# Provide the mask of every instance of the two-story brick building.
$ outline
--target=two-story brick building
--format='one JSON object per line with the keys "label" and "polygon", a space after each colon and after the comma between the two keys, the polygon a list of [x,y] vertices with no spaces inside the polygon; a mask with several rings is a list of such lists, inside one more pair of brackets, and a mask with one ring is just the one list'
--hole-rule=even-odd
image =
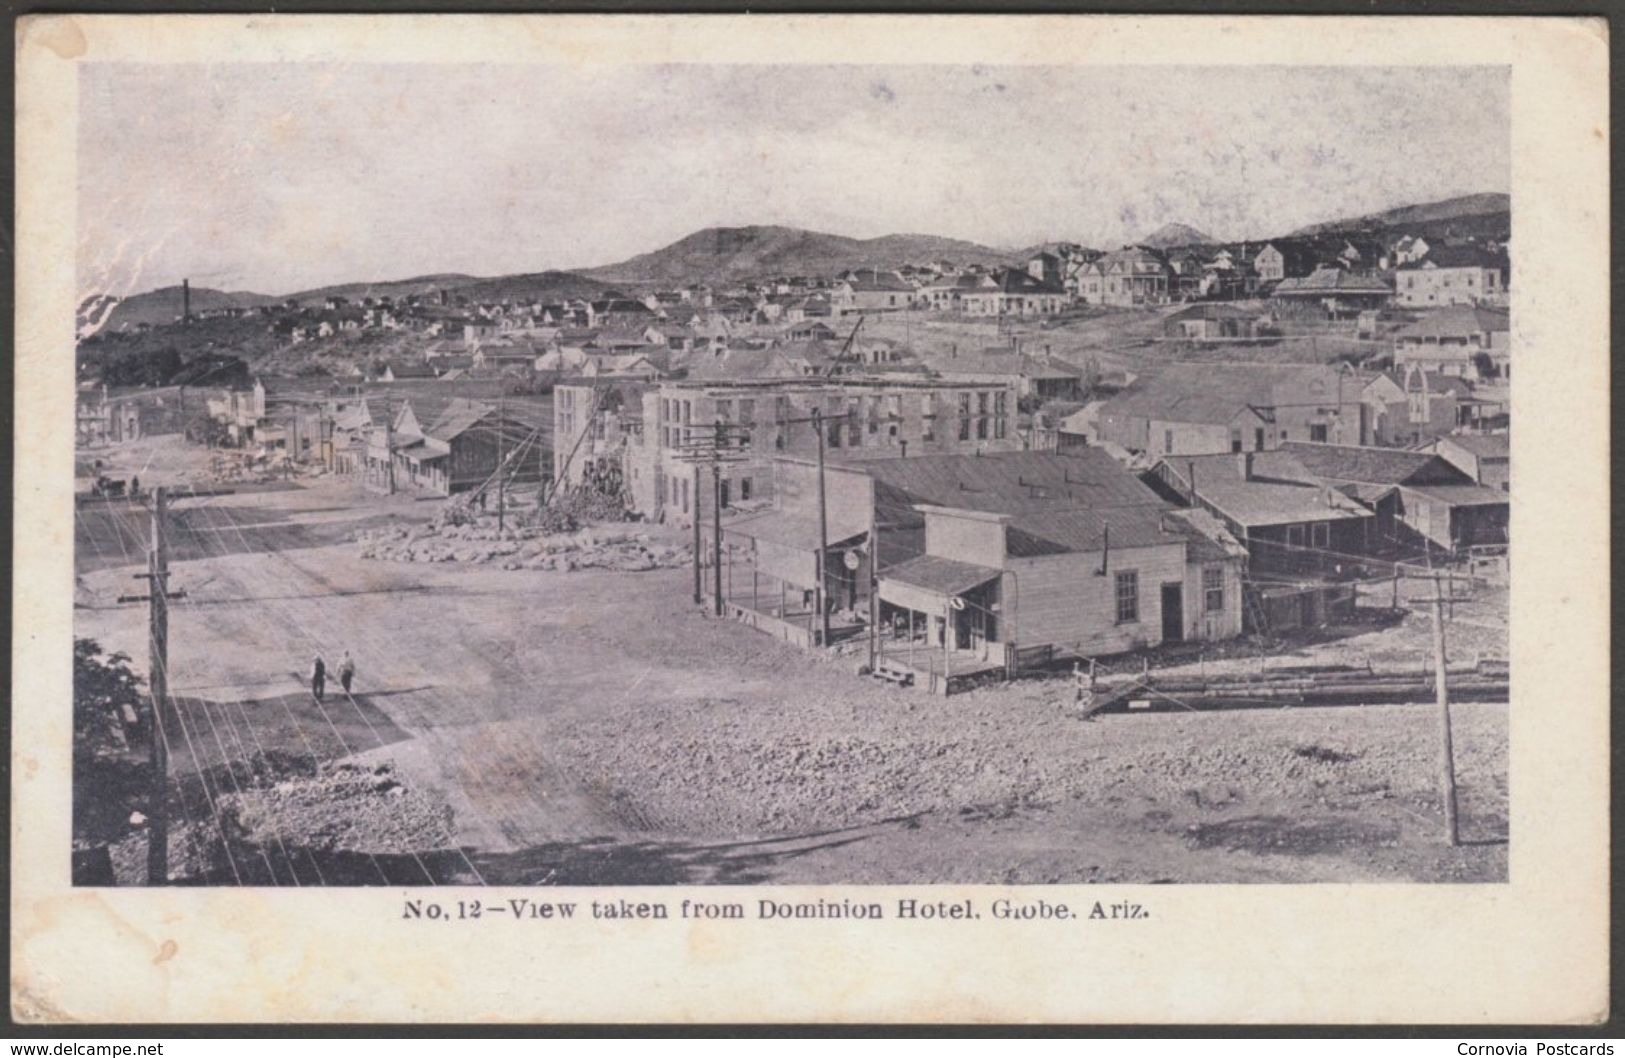
{"label": "two-story brick building", "polygon": [[710,500],[695,496],[697,469],[681,457],[684,448],[707,440],[722,423],[733,460],[725,468],[722,492],[724,507],[770,495],[769,461],[780,455],[816,456],[819,440],[812,420],[816,412],[827,459],[848,461],[934,454],[1012,451],[1022,447],[1016,428],[1017,394],[1010,384],[981,381],[852,376],[829,377],[666,380],[642,393],[642,431],[627,451],[627,477],[636,508],[649,517],[688,523],[696,510],[709,510]]}

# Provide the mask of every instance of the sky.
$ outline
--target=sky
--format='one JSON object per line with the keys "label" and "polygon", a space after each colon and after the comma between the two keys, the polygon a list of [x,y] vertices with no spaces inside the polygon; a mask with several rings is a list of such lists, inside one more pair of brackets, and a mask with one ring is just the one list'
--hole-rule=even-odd
{"label": "sky", "polygon": [[133,293],[191,279],[193,285],[280,295],[324,285],[450,272],[495,275],[611,264],[710,226],[778,224],[861,238],[904,232],[949,236],[1007,249],[1063,239],[1109,249],[1177,220],[1222,240],[1275,236],[1308,224],[1467,193],[1510,190],[1509,74],[1505,67],[1325,68],[1292,67],[624,66],[277,64],[104,64],[82,66],[79,136],[79,283],[82,293]]}

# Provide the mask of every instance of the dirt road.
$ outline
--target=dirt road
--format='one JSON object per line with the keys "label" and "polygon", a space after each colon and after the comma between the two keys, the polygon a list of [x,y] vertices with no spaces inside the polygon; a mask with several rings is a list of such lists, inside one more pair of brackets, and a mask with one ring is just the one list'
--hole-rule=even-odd
{"label": "dirt road", "polygon": [[[444,800],[455,822],[445,844],[489,882],[928,882],[1495,880],[1506,877],[1506,706],[1468,705],[1455,709],[1466,847],[1440,845],[1431,712],[1407,706],[1110,716],[1085,724],[1061,715],[1062,683],[1031,682],[940,699],[855,677],[850,660],[817,658],[691,607],[685,571],[571,573],[360,561],[343,527],[425,515],[429,505],[380,507],[331,483],[320,488],[179,502],[176,516],[192,546],[176,556],[174,584],[190,594],[172,613],[173,687],[190,719],[196,752],[175,754],[177,770],[202,771],[256,747],[391,766],[405,788]],[[141,612],[112,604],[142,554],[132,526],[120,554],[85,548],[77,632],[144,659]],[[354,698],[311,699],[303,677],[316,651],[331,664],[348,648],[360,669]]]}

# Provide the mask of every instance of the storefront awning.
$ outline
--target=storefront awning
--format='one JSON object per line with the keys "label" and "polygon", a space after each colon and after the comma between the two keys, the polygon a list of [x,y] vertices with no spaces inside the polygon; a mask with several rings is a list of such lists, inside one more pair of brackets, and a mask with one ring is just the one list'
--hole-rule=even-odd
{"label": "storefront awning", "polygon": [[901,607],[924,612],[936,612],[949,605],[950,601],[1000,578],[1002,570],[935,556],[926,555],[913,558],[883,571],[879,578],[879,596],[881,600]]}
{"label": "storefront awning", "polygon": [[[810,516],[775,510],[746,516],[723,523],[724,538],[729,540],[752,539],[771,543],[795,550],[816,552],[819,546],[820,528],[816,515]],[[834,547],[867,534],[868,526],[832,511],[826,518],[826,538],[829,546]]]}

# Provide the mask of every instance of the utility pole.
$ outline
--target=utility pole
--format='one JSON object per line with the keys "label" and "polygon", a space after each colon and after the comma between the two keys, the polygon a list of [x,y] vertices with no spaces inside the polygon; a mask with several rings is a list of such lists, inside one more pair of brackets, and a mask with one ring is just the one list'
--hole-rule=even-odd
{"label": "utility pole", "polygon": [[[713,509],[713,554],[714,614],[720,617],[724,613],[723,590],[722,543],[722,515],[721,460],[712,461]],[[715,444],[719,456],[724,442],[722,421],[718,419],[715,425]]]}
{"label": "utility pole", "polygon": [[497,433],[498,447],[497,472],[498,504],[498,523],[499,537],[505,527],[505,484],[504,465],[506,457],[505,446],[505,393],[499,397]]}
{"label": "utility pole", "polygon": [[392,495],[396,492],[396,484],[393,457],[393,421],[389,403],[386,399],[385,406],[386,458],[387,494]]}
{"label": "utility pole", "polygon": [[147,602],[149,606],[149,689],[152,703],[150,733],[151,788],[148,807],[148,885],[168,885],[168,764],[167,737],[164,732],[164,713],[168,699],[167,679],[168,663],[168,601],[172,598],[185,598],[184,591],[170,592],[167,586],[168,574],[166,528],[168,495],[166,487],[158,486],[153,489],[152,531],[147,574],[135,574],[135,579],[146,579],[149,585],[147,595],[119,596],[118,602]]}
{"label": "utility pole", "polygon": [[693,525],[693,603],[698,606],[703,604],[702,568],[701,556],[702,552],[702,537],[699,501],[702,478],[700,465],[696,462],[694,466],[692,517]]}
{"label": "utility pole", "polygon": [[1436,573],[1434,577],[1433,618],[1433,637],[1435,672],[1435,685],[1440,737],[1440,771],[1447,832],[1450,846],[1459,846],[1457,793],[1453,757],[1453,742],[1447,682],[1444,613],[1443,580]]}
{"label": "utility pole", "polygon": [[[745,429],[726,425],[720,417],[715,420],[710,438],[683,442],[675,458],[693,466],[693,504],[690,510],[693,521],[693,598],[696,605],[703,605],[702,555],[704,550],[702,505],[703,467],[709,464],[712,472],[713,522],[712,561],[714,568],[715,614],[722,617],[724,611],[723,601],[722,530],[722,464],[746,462],[748,458],[743,452],[735,453],[727,449],[729,432]],[[704,438],[704,426],[695,426],[696,437]],[[741,445],[746,445],[749,434],[741,433]]]}
{"label": "utility pole", "polygon": [[817,485],[819,528],[819,551],[815,565],[817,577],[815,588],[815,600],[818,607],[821,631],[820,645],[828,648],[830,641],[830,626],[826,595],[828,538],[825,475],[825,438],[821,410],[815,408],[812,413],[812,421],[817,441]]}

